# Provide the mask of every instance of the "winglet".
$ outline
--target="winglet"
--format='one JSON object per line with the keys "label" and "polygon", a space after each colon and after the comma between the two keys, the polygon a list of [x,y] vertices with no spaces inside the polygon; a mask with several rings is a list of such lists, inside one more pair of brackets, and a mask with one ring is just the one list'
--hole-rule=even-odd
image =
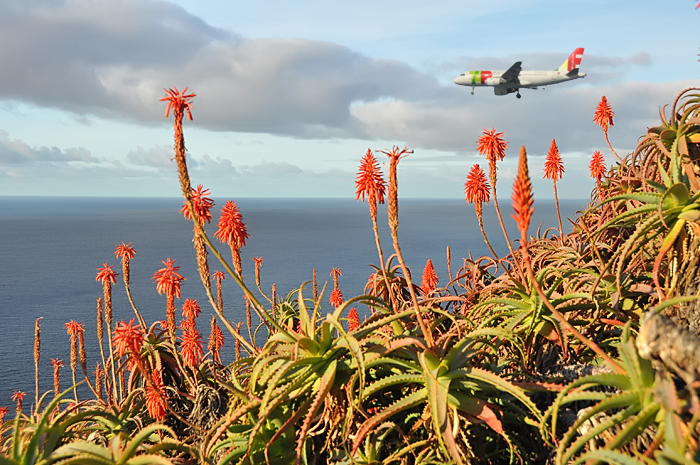
{"label": "winglet", "polygon": [[579,68],[584,51],[584,48],[577,48],[557,70],[561,73],[569,73],[574,70]]}

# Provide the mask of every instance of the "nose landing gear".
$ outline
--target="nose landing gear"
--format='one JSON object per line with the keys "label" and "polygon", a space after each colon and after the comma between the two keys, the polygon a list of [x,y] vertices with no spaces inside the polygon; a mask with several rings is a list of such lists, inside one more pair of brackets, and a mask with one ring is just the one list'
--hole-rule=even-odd
{"label": "nose landing gear", "polygon": [[521,98],[521,94],[518,92],[516,93],[516,97],[519,99]]}
{"label": "nose landing gear", "polygon": [[471,96],[472,95],[474,95],[474,92],[475,86],[472,86]]}

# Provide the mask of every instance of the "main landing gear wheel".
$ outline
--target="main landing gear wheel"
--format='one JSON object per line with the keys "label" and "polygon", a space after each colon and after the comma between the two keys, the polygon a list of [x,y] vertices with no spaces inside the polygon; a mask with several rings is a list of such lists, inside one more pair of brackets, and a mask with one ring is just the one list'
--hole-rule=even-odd
{"label": "main landing gear wheel", "polygon": [[521,94],[518,92],[516,95],[516,96],[519,100],[521,98]]}

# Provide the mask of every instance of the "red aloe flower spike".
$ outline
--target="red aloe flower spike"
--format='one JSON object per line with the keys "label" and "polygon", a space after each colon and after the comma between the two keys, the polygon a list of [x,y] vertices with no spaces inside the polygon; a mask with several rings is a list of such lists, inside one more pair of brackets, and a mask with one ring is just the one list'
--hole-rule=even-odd
{"label": "red aloe flower spike", "polygon": [[134,326],[135,320],[132,318],[128,324],[122,320],[117,326],[114,333],[113,344],[119,356],[123,356],[127,349],[135,357],[140,357],[141,349],[144,338],[144,333],[139,323]]}
{"label": "red aloe flower spike", "polygon": [[255,277],[257,286],[259,289],[261,285],[260,276],[260,267],[264,260],[263,257],[255,257],[250,259],[255,262]]}
{"label": "red aloe flower spike", "polygon": [[250,237],[247,232],[246,227],[238,207],[235,202],[230,200],[226,202],[221,211],[221,215],[217,226],[218,228],[214,235],[222,242],[229,245],[231,250],[234,267],[240,279],[242,277],[242,265],[240,255],[240,248],[245,246],[246,239]]}
{"label": "red aloe flower spike", "polygon": [[564,167],[555,139],[553,139],[544,164],[544,174],[543,178],[550,179],[553,181],[553,188],[555,197],[555,201],[560,230],[560,236],[563,242],[563,229],[560,212],[556,181],[561,179],[564,172]]}
{"label": "red aloe flower spike", "polygon": [[156,280],[157,287],[157,291],[160,295],[164,293],[168,296],[172,296],[180,298],[180,289],[181,281],[186,279],[177,272],[181,267],[173,264],[177,261],[167,258],[167,260],[162,262],[165,266],[165,268],[160,269],[153,275],[153,279]]}
{"label": "red aloe flower spike", "polygon": [[523,244],[527,242],[527,232],[530,222],[532,214],[534,211],[532,189],[527,163],[527,154],[524,146],[522,146],[520,152],[518,170],[513,187],[512,196],[512,204],[514,211],[512,215],[516,222],[520,231]]}
{"label": "red aloe flower spike", "polygon": [[604,95],[595,110],[593,122],[599,125],[603,130],[606,141],[611,151],[621,163],[622,160],[615,150],[611,146],[608,135],[609,126],[614,126],[613,120],[614,114],[605,96]]}
{"label": "red aloe flower spike", "polygon": [[597,106],[595,111],[594,116],[593,122],[601,127],[603,131],[607,133],[608,127],[614,125],[613,120],[614,114],[605,96],[603,96]]}
{"label": "red aloe flower spike", "polygon": [[211,351],[214,362],[221,363],[220,350],[224,343],[224,337],[216,322],[216,317],[212,314],[211,329],[209,338],[208,349]]}
{"label": "red aloe flower spike", "polygon": [[[368,201],[373,227],[377,249],[380,261],[380,269],[384,270],[384,258],[379,235],[377,220],[377,203],[384,203],[384,195],[386,191],[386,184],[382,176],[378,161],[372,152],[369,148],[361,161],[356,179],[356,200],[361,198],[364,203],[366,194],[368,197]],[[393,292],[390,295],[392,307],[396,307]],[[385,285],[389,288],[388,278],[384,275]]]}
{"label": "red aloe flower spike", "polygon": [[544,179],[549,179],[555,181],[560,180],[565,170],[563,164],[555,139],[553,139],[544,164]]}
{"label": "red aloe flower spike", "polygon": [[166,392],[160,370],[157,369],[153,371],[152,378],[152,382],[148,384],[146,392],[146,405],[150,416],[157,421],[163,421],[165,418],[167,409],[166,400]]}
{"label": "red aloe flower spike", "polygon": [[95,385],[97,393],[97,396],[100,401],[103,401],[103,379],[105,375],[105,371],[100,367],[100,363],[97,362],[95,371],[93,372],[95,376]]}
{"label": "red aloe flower spike", "polygon": [[354,307],[349,310],[348,317],[348,332],[351,332],[360,327],[360,321],[359,316],[355,308]]}
{"label": "red aloe flower spike", "polygon": [[599,198],[601,194],[601,180],[606,174],[606,168],[604,158],[600,151],[594,151],[589,167],[590,169],[590,174],[592,178],[596,179],[597,187]]}
{"label": "red aloe flower spike", "polygon": [[113,283],[116,283],[116,278],[117,274],[112,270],[112,266],[108,266],[105,262],[102,268],[97,269],[98,273],[96,277],[96,281],[101,281],[103,287],[103,291],[105,306],[105,318],[111,330],[112,318],[112,304],[111,287]]}
{"label": "red aloe flower spike", "polygon": [[477,163],[472,167],[468,175],[464,186],[465,194],[465,200],[469,203],[474,203],[476,211],[478,217],[481,218],[483,210],[482,203],[484,202],[489,203],[490,199],[490,188],[484,172]]}
{"label": "red aloe flower spike", "polygon": [[223,312],[223,302],[221,282],[223,280],[225,280],[225,274],[221,271],[216,271],[212,274],[212,278],[216,281],[217,287],[217,304],[221,312]]}
{"label": "red aloe flower spike", "polygon": [[[494,205],[501,229],[512,257],[514,253],[509,236],[505,227],[500,210],[497,193],[497,161],[502,161],[505,157],[505,152],[508,148],[508,144],[503,138],[503,132],[497,133],[493,127],[490,131],[483,129],[483,134],[477,139],[477,149],[480,155],[485,155],[489,163],[489,178],[493,192]],[[515,264],[522,277],[525,277],[520,265],[516,260]]]}
{"label": "red aloe flower spike", "polygon": [[201,312],[200,306],[198,304],[196,300],[190,299],[186,299],[183,303],[182,310],[184,318],[193,322],[198,317]]}
{"label": "red aloe flower spike", "polygon": [[177,116],[177,111],[181,112],[186,109],[189,120],[192,120],[191,110],[190,109],[192,104],[191,99],[197,95],[193,93],[186,95],[187,87],[180,93],[175,86],[173,89],[165,89],[166,96],[160,99],[160,101],[169,101],[165,113],[165,117],[168,118],[171,107]]}
{"label": "red aloe flower spike", "polygon": [[438,277],[436,271],[434,267],[431,259],[428,259],[425,267],[423,272],[422,281],[420,286],[424,293],[428,295],[435,291],[438,283]]}
{"label": "red aloe flower spike", "polygon": [[117,258],[130,260],[134,258],[135,254],[135,249],[130,245],[133,243],[125,244],[123,241],[122,244],[116,246],[115,255]]}
{"label": "red aloe flower spike", "polygon": [[485,155],[489,161],[490,165],[492,164],[495,166],[496,161],[502,161],[505,156],[505,152],[508,148],[508,144],[504,140],[502,136],[503,132],[496,133],[495,129],[494,128],[490,131],[483,129],[483,135],[478,138],[477,142],[478,144],[477,149],[481,155]]}
{"label": "red aloe flower spike", "polygon": [[0,407],[0,427],[3,423],[4,425],[4,421],[5,415],[9,412],[9,408],[7,407]]}
{"label": "red aloe flower spike", "polygon": [[[209,196],[209,189],[204,189],[203,185],[198,185],[196,189],[192,187],[192,199],[193,209],[198,222],[202,225],[211,222],[212,216],[210,210],[214,205],[213,201]],[[186,201],[181,208],[180,211],[186,219],[191,219],[192,217]]]}
{"label": "red aloe flower spike", "polygon": [[334,288],[338,288],[338,276],[342,276],[341,268],[332,268],[330,274],[330,275],[333,279],[334,283]]}
{"label": "red aloe flower spike", "polygon": [[53,372],[54,390],[54,395],[57,397],[60,393],[60,368],[65,366],[63,361],[59,359],[52,358],[50,362],[53,366],[54,370]]}
{"label": "red aloe flower spike", "polygon": [[22,410],[22,405],[23,399],[26,395],[26,392],[20,391],[14,391],[13,396],[12,394],[11,400],[17,402],[17,406],[16,410],[19,412],[23,411]]}
{"label": "red aloe flower spike", "polygon": [[378,161],[372,153],[370,148],[362,159],[356,179],[356,200],[361,199],[363,203],[367,195],[370,208],[371,217],[376,220],[377,210],[377,203],[384,204],[384,197],[386,190],[386,185],[381,172]]}
{"label": "red aloe flower spike", "polygon": [[337,288],[336,288],[331,292],[329,300],[331,304],[334,308],[338,308],[343,303],[343,299],[342,292]]}
{"label": "red aloe flower spike", "polygon": [[113,266],[110,266],[104,263],[102,268],[97,269],[98,273],[96,277],[96,281],[100,281],[104,285],[107,283],[116,283],[116,276],[119,275],[112,270]]}
{"label": "red aloe flower spike", "polygon": [[490,188],[484,172],[477,163],[471,167],[464,186],[465,192],[465,200],[469,203],[474,203],[477,216],[481,232],[486,244],[496,260],[498,261],[499,257],[493,249],[483,228],[483,202],[489,203],[490,199]]}
{"label": "red aloe flower spike", "polygon": [[201,360],[203,349],[202,350],[203,343],[201,334],[195,326],[185,328],[182,336],[180,345],[182,357],[185,366],[194,367],[198,366]]}

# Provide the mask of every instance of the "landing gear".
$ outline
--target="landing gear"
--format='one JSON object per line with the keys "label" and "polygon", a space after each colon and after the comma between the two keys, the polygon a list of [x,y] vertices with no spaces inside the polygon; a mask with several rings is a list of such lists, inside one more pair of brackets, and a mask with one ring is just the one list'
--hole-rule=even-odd
{"label": "landing gear", "polygon": [[475,86],[472,86],[471,96],[472,95],[474,95],[474,92]]}
{"label": "landing gear", "polygon": [[516,97],[519,99],[521,98],[521,94],[518,92],[516,93]]}

